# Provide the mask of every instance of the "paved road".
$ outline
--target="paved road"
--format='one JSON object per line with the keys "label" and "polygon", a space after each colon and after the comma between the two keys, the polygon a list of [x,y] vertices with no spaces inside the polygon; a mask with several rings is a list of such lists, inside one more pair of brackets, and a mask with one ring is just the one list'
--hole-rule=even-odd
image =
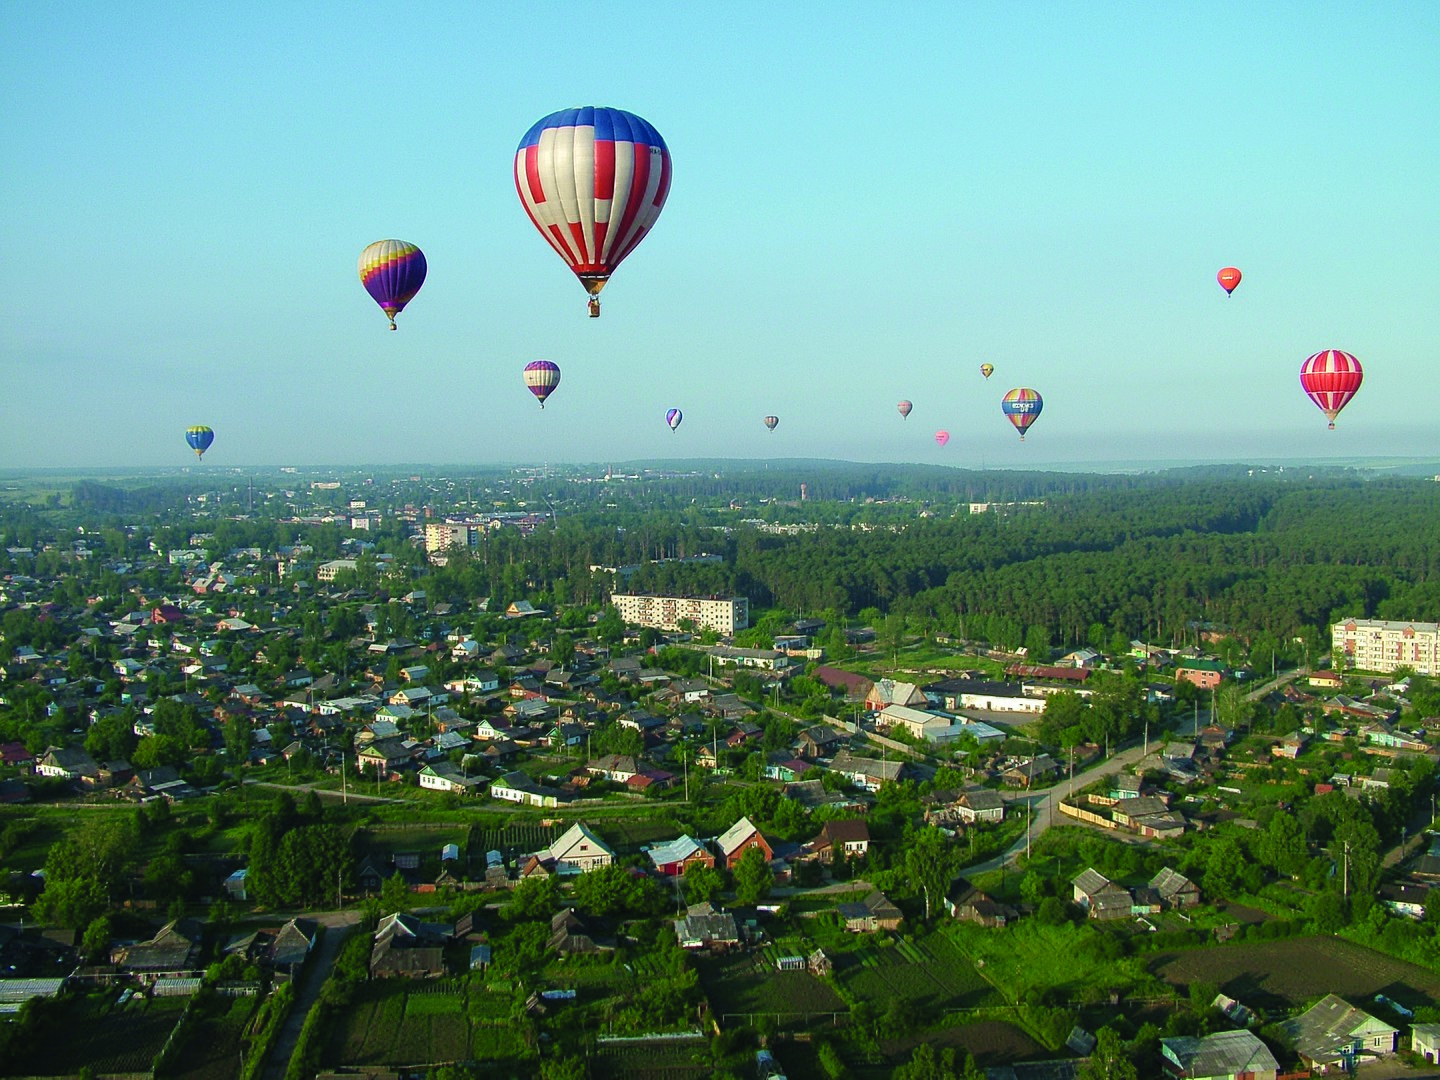
{"label": "paved road", "polygon": [[334,965],[339,950],[350,929],[359,921],[360,913],[358,909],[307,916],[327,927],[326,933],[317,953],[313,955],[302,975],[295,1005],[276,1041],[262,1076],[264,1080],[284,1080],[285,1075],[305,1021]]}

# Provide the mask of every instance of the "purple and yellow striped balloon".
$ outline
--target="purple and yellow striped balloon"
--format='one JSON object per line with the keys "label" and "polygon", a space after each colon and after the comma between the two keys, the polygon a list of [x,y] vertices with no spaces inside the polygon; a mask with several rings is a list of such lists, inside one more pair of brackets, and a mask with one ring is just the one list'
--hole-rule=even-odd
{"label": "purple and yellow striped balloon", "polygon": [[395,317],[415,297],[425,280],[427,269],[425,255],[416,245],[395,239],[387,239],[372,243],[363,250],[358,261],[359,276],[366,290],[388,317],[391,331],[396,330]]}

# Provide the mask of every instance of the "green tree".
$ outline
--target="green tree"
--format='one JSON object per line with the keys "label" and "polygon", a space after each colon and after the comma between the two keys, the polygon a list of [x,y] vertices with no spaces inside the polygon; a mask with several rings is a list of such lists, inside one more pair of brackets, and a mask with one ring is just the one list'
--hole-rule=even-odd
{"label": "green tree", "polygon": [[914,1049],[909,1062],[896,1068],[891,1074],[892,1080],[960,1080],[955,1061],[955,1050],[948,1047],[937,1052],[929,1043],[922,1043]]}
{"label": "green tree", "polygon": [[1080,1080],[1138,1080],[1138,1073],[1135,1063],[1131,1060],[1119,1035],[1110,1027],[1102,1027],[1096,1034],[1096,1046],[1080,1074]]}
{"label": "green tree", "polygon": [[397,870],[393,875],[382,882],[380,897],[381,908],[387,914],[409,911],[412,899],[409,887],[401,873]]}
{"label": "green tree", "polygon": [[686,867],[684,875],[684,887],[687,900],[691,905],[710,901],[725,885],[724,873],[712,866],[708,866],[695,861]]}
{"label": "green tree", "polygon": [[734,878],[737,903],[744,905],[752,905],[769,895],[773,886],[774,878],[763,851],[757,847],[750,847],[744,853],[734,871]]}
{"label": "green tree", "polygon": [[947,843],[943,834],[935,826],[923,826],[912,830],[907,839],[904,854],[904,864],[911,884],[924,899],[927,923],[939,908],[954,876],[954,849]]}

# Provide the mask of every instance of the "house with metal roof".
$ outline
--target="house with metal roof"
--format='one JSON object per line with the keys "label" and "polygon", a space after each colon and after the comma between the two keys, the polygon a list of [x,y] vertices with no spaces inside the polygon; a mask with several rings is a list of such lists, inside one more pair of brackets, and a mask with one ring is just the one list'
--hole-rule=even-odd
{"label": "house with metal roof", "polygon": [[646,852],[657,872],[668,877],[683,875],[688,867],[695,864],[714,867],[715,857],[704,845],[687,834],[668,842],[650,847]]}
{"label": "house with metal roof", "polygon": [[1393,1054],[1397,1047],[1398,1029],[1352,1005],[1336,995],[1330,993],[1301,1015],[1284,1022],[1281,1026],[1303,1061],[1313,1068],[1338,1067],[1350,1073],[1362,1058]]}
{"label": "house with metal roof", "polygon": [[1247,1029],[1213,1033],[1204,1037],[1174,1037],[1161,1039],[1162,1062],[1168,1076],[1191,1080],[1275,1080],[1279,1070],[1279,1064],[1265,1043]]}

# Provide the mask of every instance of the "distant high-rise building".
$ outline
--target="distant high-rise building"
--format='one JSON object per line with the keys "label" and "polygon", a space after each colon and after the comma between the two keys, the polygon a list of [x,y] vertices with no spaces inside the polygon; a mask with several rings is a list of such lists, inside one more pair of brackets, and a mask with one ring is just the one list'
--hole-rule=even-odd
{"label": "distant high-rise building", "polygon": [[1417,674],[1427,676],[1440,675],[1440,623],[1353,619],[1332,624],[1332,655],[1338,668],[1338,658],[1343,656],[1345,666],[1365,671],[1389,673],[1404,665]]}
{"label": "distant high-rise building", "polygon": [[700,629],[709,629],[728,636],[748,626],[748,599],[744,597],[685,597],[636,594],[613,594],[610,600],[626,623],[658,629],[678,630],[682,621],[688,620]]}
{"label": "distant high-rise building", "polygon": [[800,497],[801,501],[806,501],[808,497],[808,486],[806,483],[802,482],[800,486]]}

